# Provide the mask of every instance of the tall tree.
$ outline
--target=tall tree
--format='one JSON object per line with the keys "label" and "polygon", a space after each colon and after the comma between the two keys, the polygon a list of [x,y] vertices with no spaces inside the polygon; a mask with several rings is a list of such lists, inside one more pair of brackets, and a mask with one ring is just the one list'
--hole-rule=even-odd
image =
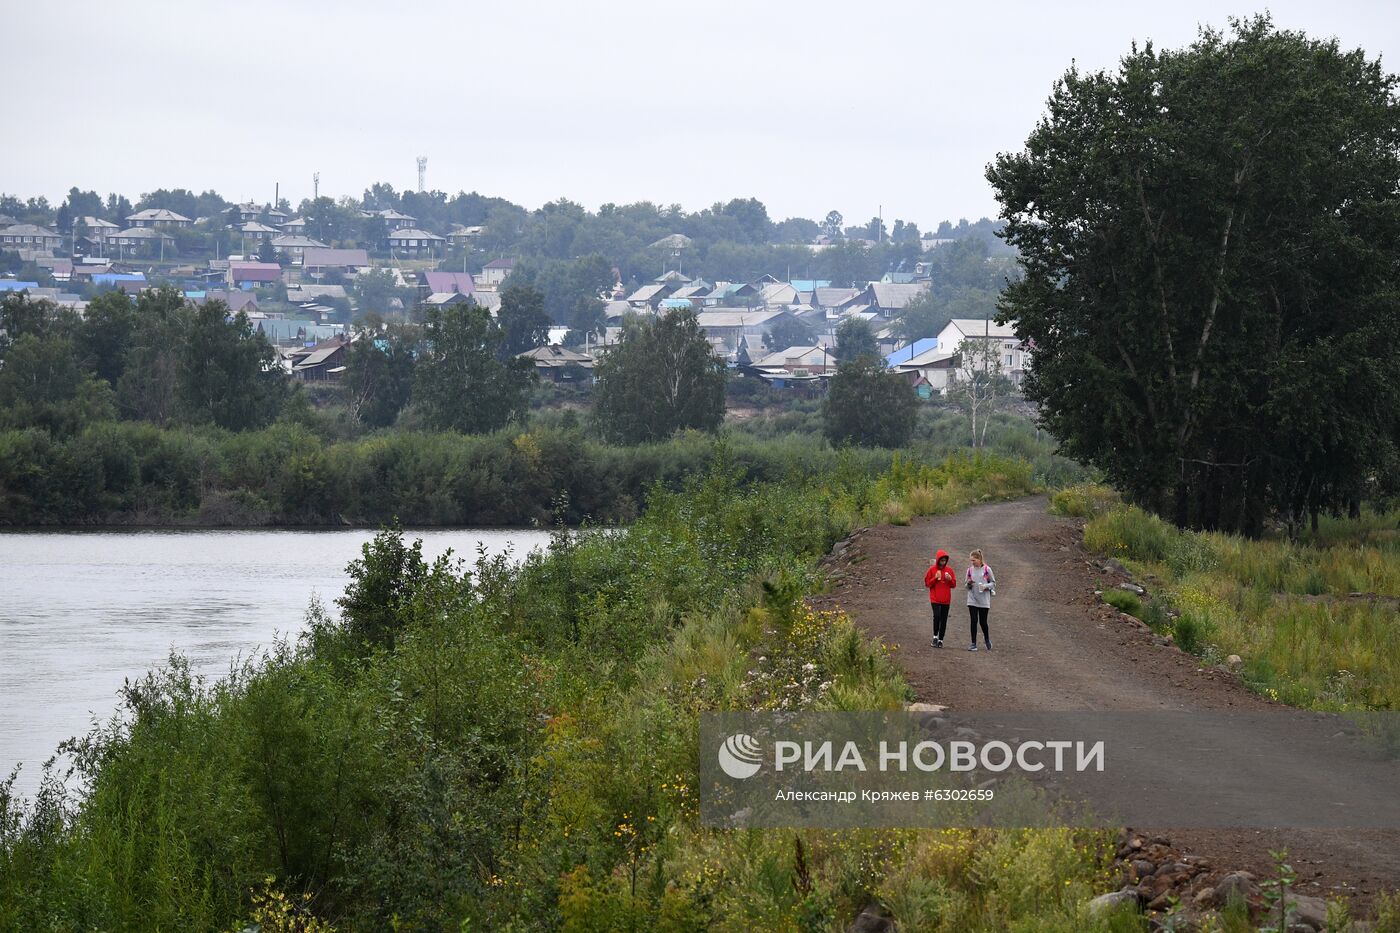
{"label": "tall tree", "polygon": [[240,430],[265,426],[279,415],[288,392],[285,375],[276,365],[276,353],[263,335],[254,331],[247,316],[241,311],[230,318],[227,305],[220,301],[209,301],[189,312],[187,329],[178,364],[176,394],[183,415],[194,422],[209,422],[226,429]]}
{"label": "tall tree", "polygon": [[527,392],[535,377],[533,362],[516,358],[499,359],[499,351],[505,335],[486,309],[471,303],[427,309],[422,352],[416,373],[415,398],[428,423],[436,429],[478,434],[495,430],[524,415],[527,405]]}
{"label": "tall tree", "polygon": [[1021,152],[1000,155],[987,172],[1007,219],[1005,238],[1020,251],[1025,277],[1005,293],[1001,311],[1035,347],[1026,391],[1069,454],[1099,467],[1128,495],[1183,525],[1257,532],[1274,510],[1294,517],[1353,502],[1379,474],[1395,469],[1400,428],[1400,301],[1394,257],[1400,254],[1400,114],[1396,79],[1361,52],[1274,28],[1268,17],[1233,22],[1228,35],[1207,29],[1185,50],[1133,49],[1113,72],[1068,72],[1055,85],[1046,115]]}
{"label": "tall tree", "polygon": [[836,374],[832,377],[822,410],[824,434],[833,445],[852,443],[863,446],[899,447],[907,443],[913,431],[917,414],[917,396],[906,378],[887,370],[882,360],[871,356],[862,356],[854,360],[841,363]]}
{"label": "tall tree", "polygon": [[352,413],[363,423],[373,427],[388,427],[396,421],[399,414],[411,399],[414,381],[416,356],[419,344],[417,327],[394,323],[381,332],[363,332],[352,344],[348,355],[346,379]]}
{"label": "tall tree", "polygon": [[628,321],[621,343],[610,351],[596,368],[595,417],[608,437],[626,443],[661,441],[682,429],[716,430],[724,418],[725,364],[716,357],[693,312],[686,310],[671,310],[663,316]]}
{"label": "tall tree", "polygon": [[503,338],[500,351],[503,356],[510,356],[548,344],[551,319],[544,309],[544,294],[529,284],[508,284],[500,291],[500,306],[497,313],[497,320],[503,333]]}
{"label": "tall tree", "polygon": [[858,317],[847,317],[836,329],[836,343],[835,354],[838,362],[848,362],[864,357],[879,358],[878,344],[873,330],[868,322]]}

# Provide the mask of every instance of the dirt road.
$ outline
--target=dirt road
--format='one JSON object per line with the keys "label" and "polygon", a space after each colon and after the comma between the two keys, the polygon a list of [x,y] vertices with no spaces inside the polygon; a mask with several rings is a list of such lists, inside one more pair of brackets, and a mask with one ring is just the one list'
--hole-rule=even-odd
{"label": "dirt road", "polygon": [[[959,711],[1278,711],[1281,735],[1253,737],[1262,750],[1278,743],[1287,748],[1289,711],[1249,691],[1231,674],[1202,669],[1199,659],[1153,641],[1153,634],[1125,621],[1094,592],[1108,581],[1083,552],[1077,522],[1049,515],[1044,497],[979,506],[951,516],[917,520],[909,526],[879,526],[862,533],[835,561],[833,590],[819,602],[841,606],[865,631],[889,644],[920,701],[946,705],[953,716]],[[1364,903],[1377,892],[1400,888],[1400,832],[1163,829],[1177,847],[1210,860],[1217,876],[1227,870],[1248,869],[1263,877],[1271,872],[1270,850],[1288,849],[1303,894],[1351,894]],[[930,648],[931,617],[922,577],[936,548],[955,554],[953,568],[960,575],[974,546],[983,548],[999,582],[990,621],[995,651],[967,652],[969,624],[962,594],[955,595],[944,649]],[[1169,754],[1167,766],[1190,767]]]}

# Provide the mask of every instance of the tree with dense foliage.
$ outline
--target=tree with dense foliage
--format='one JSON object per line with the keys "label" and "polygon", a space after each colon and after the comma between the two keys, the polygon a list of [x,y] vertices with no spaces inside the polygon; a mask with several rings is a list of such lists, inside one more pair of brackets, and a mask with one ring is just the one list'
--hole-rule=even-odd
{"label": "tree with dense foliage", "polygon": [[532,285],[508,283],[500,292],[500,306],[497,312],[497,321],[503,333],[500,351],[502,356],[511,356],[548,344],[551,319],[544,309],[544,294]]}
{"label": "tree with dense foliage", "polygon": [[836,374],[831,378],[828,393],[822,408],[824,434],[833,445],[852,443],[862,446],[899,447],[905,445],[912,435],[917,414],[917,397],[906,377],[889,371],[878,357],[863,355],[853,360],[841,363]]}
{"label": "tree with dense foliage", "polygon": [[692,311],[677,309],[660,316],[628,320],[620,344],[609,351],[596,368],[595,417],[606,435],[626,444],[661,441],[682,429],[717,430],[724,418],[726,370],[723,361],[717,357]]}
{"label": "tree with dense foliage", "polygon": [[815,328],[809,323],[796,317],[789,317],[780,321],[769,330],[766,341],[769,348],[775,351],[781,350],[796,346],[811,346],[815,338]]}
{"label": "tree with dense foliage", "polygon": [[209,301],[189,311],[177,369],[176,397],[183,415],[194,422],[208,422],[228,430],[241,430],[265,426],[277,418],[288,393],[287,379],[277,364],[276,352],[263,335],[256,332],[246,314],[239,312],[230,317],[228,306],[220,301]]}
{"label": "tree with dense foliage", "polygon": [[511,357],[499,358],[505,334],[486,308],[470,303],[431,308],[426,313],[422,354],[416,371],[414,397],[427,423],[435,429],[474,433],[494,431],[523,416],[527,408],[527,391],[536,378],[532,361]]}
{"label": "tree with dense foliage", "polygon": [[1000,155],[987,172],[1007,217],[1006,240],[1020,250],[1025,279],[1008,287],[1001,311],[1036,348],[1025,389],[1069,455],[1098,467],[1133,499],[1184,526],[1260,532],[1271,513],[1297,517],[1356,504],[1400,460],[1400,299],[1394,258],[1400,254],[1400,114],[1396,78],[1362,53],[1274,27],[1267,16],[1233,23],[1229,35],[1206,30],[1185,50],[1133,49],[1113,72],[1065,73],[1023,152]]}
{"label": "tree with dense foliage", "polygon": [[393,424],[412,398],[419,338],[418,329],[411,325],[391,324],[381,332],[365,332],[353,341],[347,359],[346,384],[351,411],[359,421],[372,427],[387,427]]}
{"label": "tree with dense foliage", "polygon": [[853,361],[861,357],[879,357],[878,343],[871,325],[862,318],[852,316],[845,319],[837,326],[835,333],[836,341],[835,356],[839,363]]}

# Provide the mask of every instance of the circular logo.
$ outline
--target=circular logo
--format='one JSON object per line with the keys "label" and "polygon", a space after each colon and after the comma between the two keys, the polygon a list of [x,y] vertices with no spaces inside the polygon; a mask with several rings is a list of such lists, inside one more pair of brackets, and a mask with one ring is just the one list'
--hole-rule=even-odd
{"label": "circular logo", "polygon": [[718,762],[725,774],[732,778],[743,779],[751,777],[761,769],[761,748],[757,740],[745,733],[739,733],[728,737],[721,745],[718,752]]}

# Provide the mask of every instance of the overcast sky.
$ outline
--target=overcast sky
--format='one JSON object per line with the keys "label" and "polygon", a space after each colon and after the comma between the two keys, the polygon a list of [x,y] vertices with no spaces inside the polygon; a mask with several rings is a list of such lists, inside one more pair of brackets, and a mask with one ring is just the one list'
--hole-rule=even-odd
{"label": "overcast sky", "polygon": [[[840,210],[850,223],[882,212],[929,226],[942,219],[996,214],[982,170],[996,152],[1017,147],[1035,123],[1053,81],[1075,58],[1085,68],[1110,67],[1135,39],[1175,47],[1191,42],[1200,23],[1224,26],[1227,15],[1264,10],[1189,0],[1107,3],[1066,0],[1023,2],[708,0],[698,3],[507,0],[503,2],[304,2],[300,0],[57,2],[4,1],[1,58],[8,76],[6,124],[14,140],[0,145],[0,192],[60,200],[71,185],[136,197],[156,187],[213,188],[230,200],[271,199],[275,182],[294,204],[311,194],[313,172],[320,172],[322,194],[357,196],[374,180],[409,189],[416,184],[415,156],[428,156],[427,187],[502,196],[532,208],[562,195],[589,206],[644,200],[696,209],[731,197],[759,197],[775,219]],[[1387,58],[1400,44],[1400,13],[1392,2],[1292,0],[1270,5],[1277,25],[1329,36]]]}

